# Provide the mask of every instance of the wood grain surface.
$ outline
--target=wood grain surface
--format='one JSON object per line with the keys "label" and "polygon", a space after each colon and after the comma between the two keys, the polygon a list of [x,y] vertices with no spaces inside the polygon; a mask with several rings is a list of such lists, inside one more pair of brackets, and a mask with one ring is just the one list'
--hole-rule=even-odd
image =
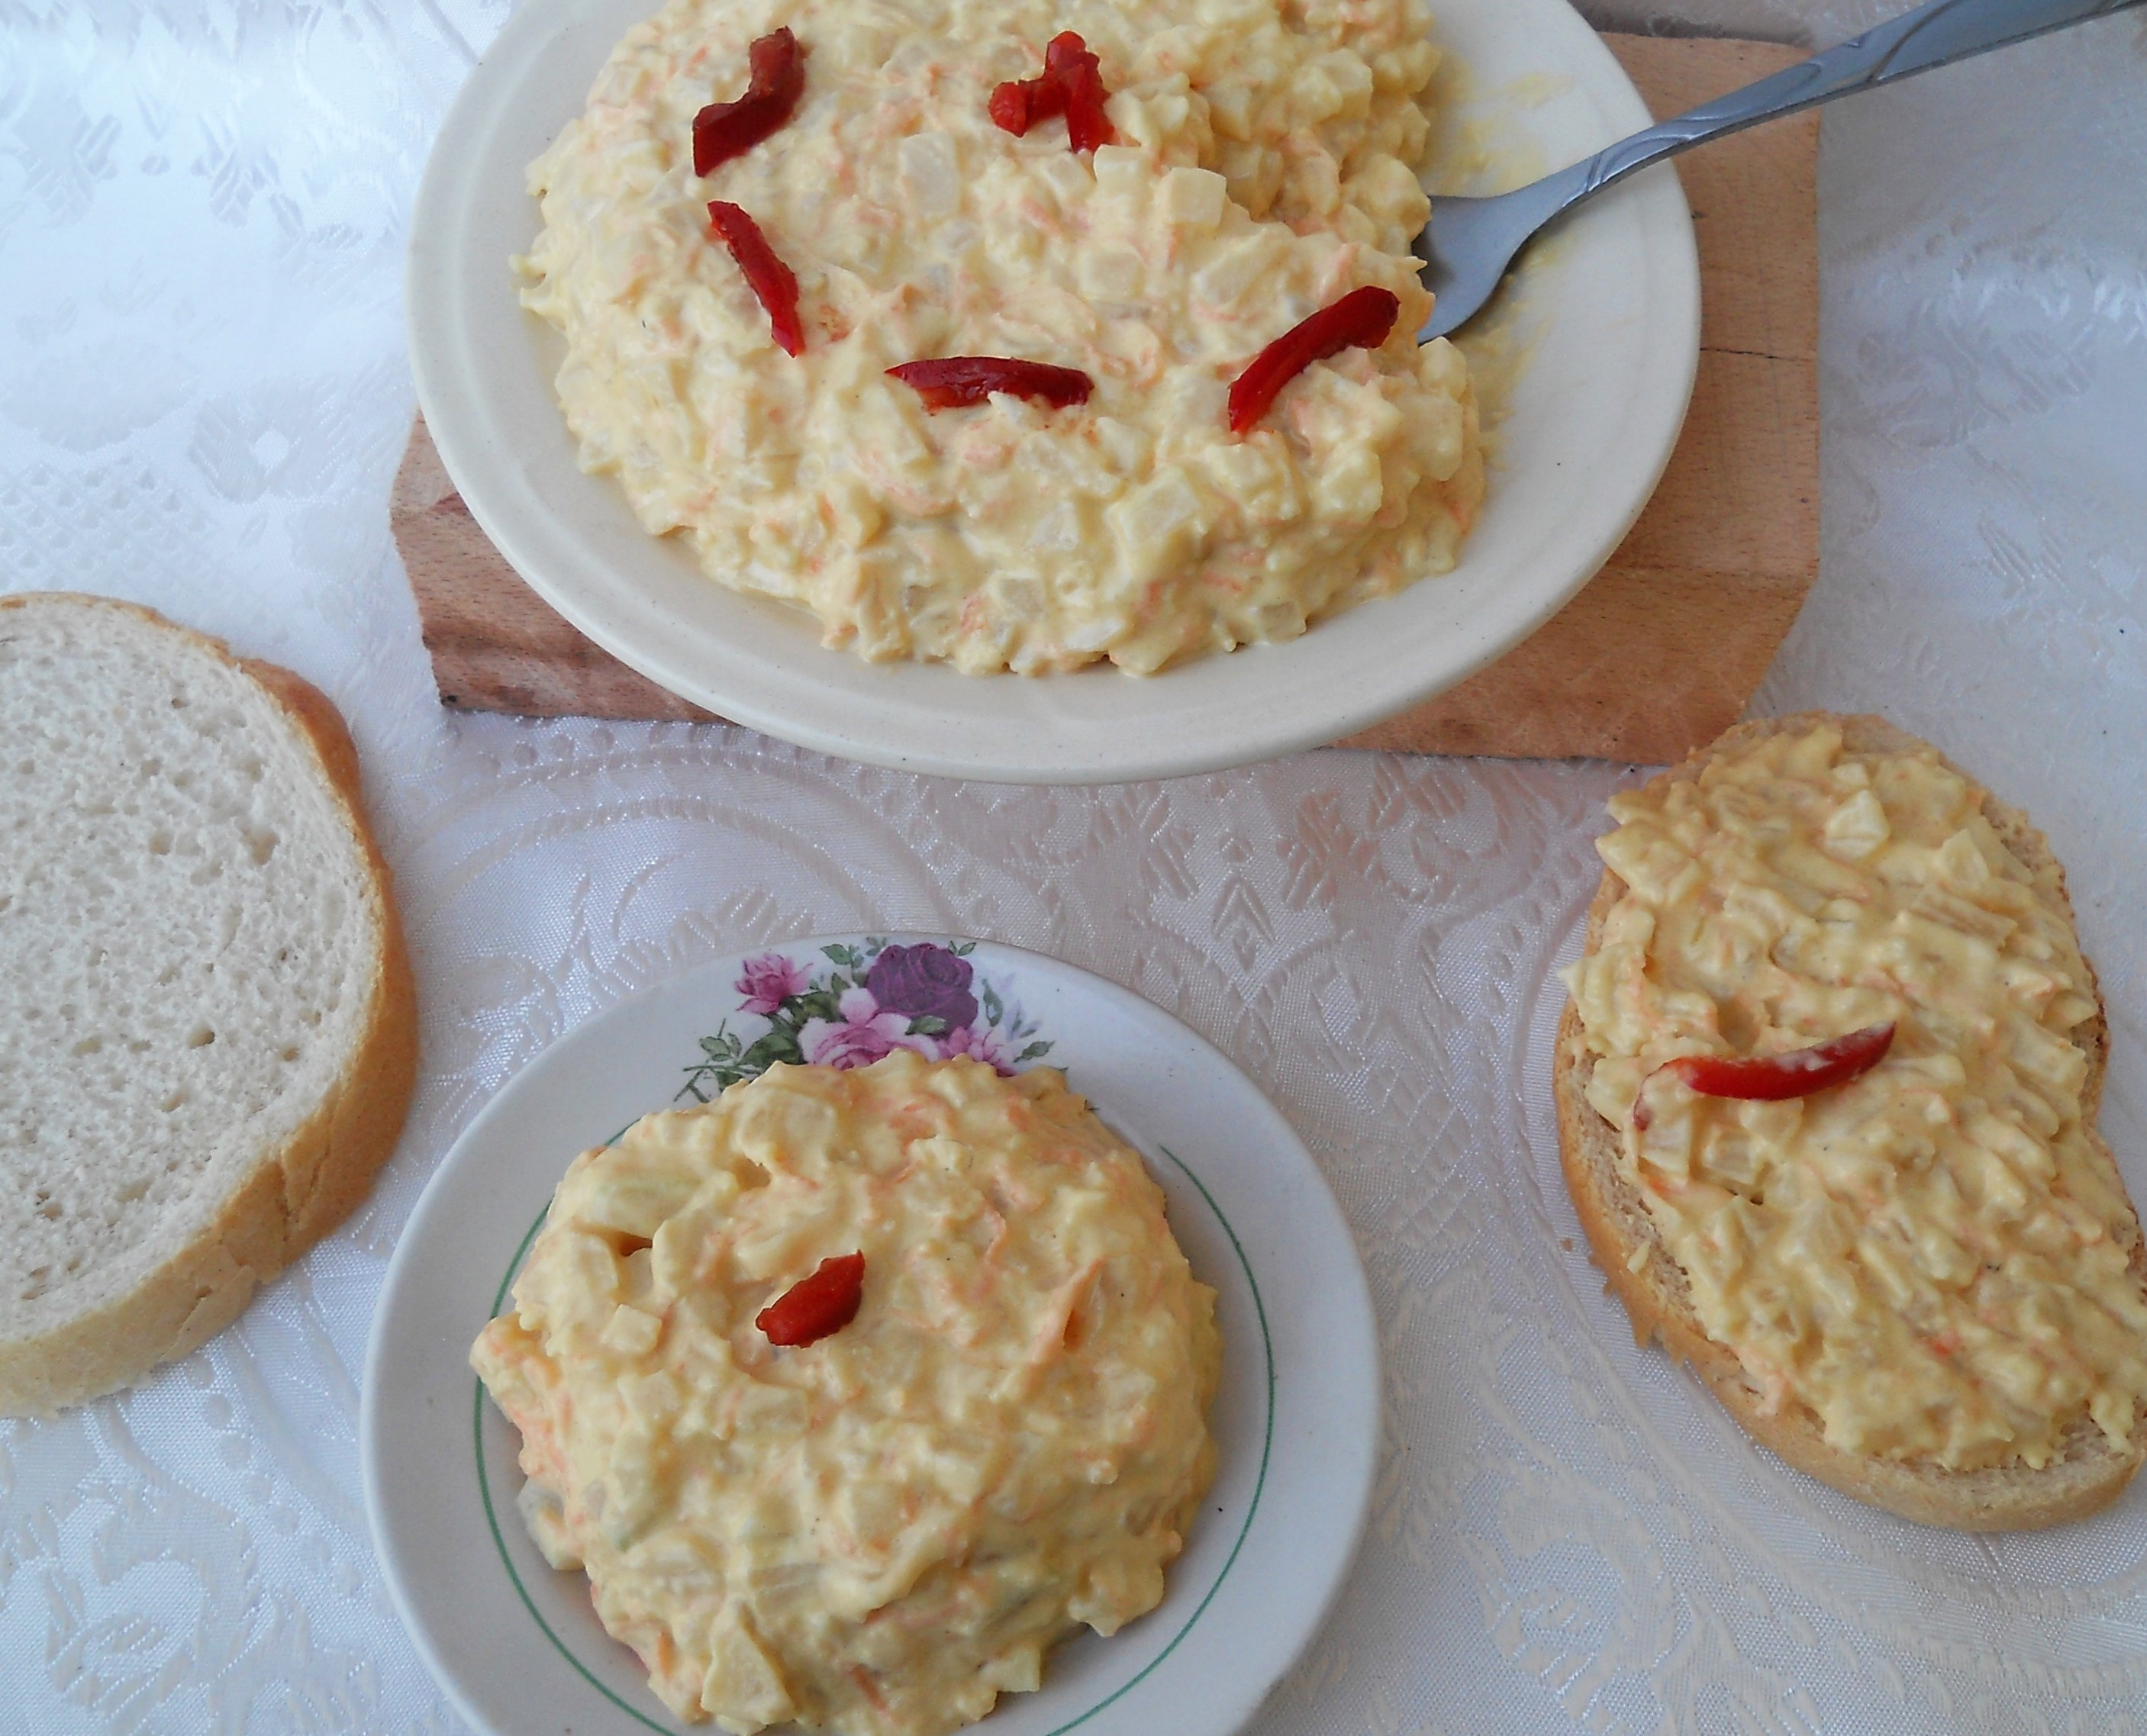
{"label": "wood grain surface", "polygon": [[[1654,498],[1604,568],[1559,616],[1506,657],[1457,688],[1339,745],[1510,757],[1594,757],[1659,763],[1679,758],[1734,722],[1758,683],[1817,573],[1816,114],[1758,128],[1684,156],[1679,170],[1695,221],[1703,280],[1703,343],[1693,401],[1680,441]],[[655,685],[592,643],[526,587],[481,533],[418,422],[394,483],[390,520],[416,598],[443,703],[526,714],[698,720],[710,714]],[[1672,114],[1797,60],[1799,50],[1747,42],[1611,36],[1606,38],[1656,115]]]}

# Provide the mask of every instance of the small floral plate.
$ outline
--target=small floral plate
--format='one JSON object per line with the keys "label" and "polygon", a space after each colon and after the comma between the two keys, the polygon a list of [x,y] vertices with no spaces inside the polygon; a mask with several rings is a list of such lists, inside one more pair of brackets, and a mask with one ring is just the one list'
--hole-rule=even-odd
{"label": "small floral plate", "polygon": [[984,1726],[995,1736],[1172,1731],[1174,1736],[1228,1736],[1252,1714],[1320,1626],[1354,1551],[1369,1498],[1379,1422],[1379,1366],[1369,1293],[1348,1229],[1315,1163],[1275,1108],[1215,1049],[1149,1003],[1085,971],[993,943],[913,936],[853,936],[802,942],[704,966],[593,1018],[541,1055],[504,1088],[457,1142],[418,1203],[389,1268],[368,1353],[362,1425],[364,1484],[378,1550],[402,1617],[443,1687],[472,1725],[494,1736],[682,1728],[649,1691],[638,1661],[597,1623],[582,1575],[551,1570],[522,1528],[516,1433],[484,1398],[466,1360],[472,1340],[499,1308],[568,1161],[655,1108],[703,1099],[781,1061],[858,1067],[901,1046],[933,1058],[966,1054],[1007,1073],[1053,1065],[1149,1162],[1195,1274],[1217,1289],[1225,1363],[1212,1418],[1220,1455],[1217,1480],[1158,1608],[1107,1640],[1084,1633],[1052,1654],[1040,1692],[1003,1697]]}

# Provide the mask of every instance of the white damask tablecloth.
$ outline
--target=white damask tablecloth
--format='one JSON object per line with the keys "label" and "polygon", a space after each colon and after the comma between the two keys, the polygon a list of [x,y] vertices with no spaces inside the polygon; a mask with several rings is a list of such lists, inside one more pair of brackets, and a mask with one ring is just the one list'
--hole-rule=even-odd
{"label": "white damask tablecloth", "polygon": [[[1087,791],[966,787],[834,763],[728,728],[522,723],[441,713],[386,523],[387,489],[413,407],[402,332],[400,258],[413,185],[445,103],[504,13],[499,0],[5,0],[0,6],[0,589],[68,587],[135,597],[311,676],[352,718],[405,903],[423,991],[425,1070],[410,1131],[370,1203],[207,1349],[136,1390],[45,1423],[0,1423],[0,1731],[451,1731],[458,1728],[392,1613],[367,1537],[354,1438],[368,1319],[398,1230],[450,1141],[498,1083],[576,1021],[687,963],[806,931],[895,926],[985,934],[1068,957],[1141,990],[1222,1046],[1309,1137],[1358,1235],[1383,1326],[1388,1429],[1369,1538],[1337,1615],[1255,1727],[1263,1733],[2124,1731],[2147,1726],[2147,1488],[2101,1520],[2040,1536],[1980,1539],[1921,1532],[1829,1495],[1759,1453],[1659,1353],[1640,1353],[1577,1245],[1544,1098],[1554,963],[1574,948],[1603,798],[1628,768],[1324,753],[1182,782]],[[2116,1033],[2105,1124],[2139,1198],[2147,1186],[2147,13],[2133,13],[1829,110],[1822,150],[1823,576],[1759,704],[1884,709],[2029,804],[2065,859]],[[1604,0],[1598,21],[1828,42],[1893,9],[1882,0]]]}

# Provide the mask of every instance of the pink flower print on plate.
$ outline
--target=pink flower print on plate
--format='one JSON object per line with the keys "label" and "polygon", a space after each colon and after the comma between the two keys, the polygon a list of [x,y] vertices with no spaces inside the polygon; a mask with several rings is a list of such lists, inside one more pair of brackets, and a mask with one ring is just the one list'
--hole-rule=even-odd
{"label": "pink flower print on plate", "polygon": [[765,1028],[733,1031],[728,1020],[699,1041],[700,1058],[688,1066],[678,1099],[701,1102],[777,1064],[867,1065],[900,1047],[929,1059],[972,1058],[1007,1077],[1048,1053],[1054,1046],[1019,1009],[1003,1000],[1004,981],[989,981],[969,959],[978,943],[968,940],[898,942],[868,936],[808,943],[819,956],[799,958],[795,948],[741,956],[735,965],[738,1013]]}
{"label": "pink flower print on plate", "polygon": [[1003,1077],[1012,1077],[1015,1070],[1015,1053],[1012,1045],[998,1028],[988,1026],[980,1028],[963,1027],[950,1032],[940,1039],[940,1049],[945,1058],[963,1056],[991,1066]]}
{"label": "pink flower print on plate", "polygon": [[780,953],[771,952],[743,960],[741,974],[733,986],[743,998],[739,1010],[760,1017],[772,1017],[790,997],[803,993],[810,981],[806,969]]}
{"label": "pink flower print on plate", "polygon": [[909,1034],[908,1016],[881,1008],[869,989],[854,985],[842,994],[837,1005],[842,1016],[840,1023],[816,1018],[807,1021],[798,1033],[798,1043],[808,1063],[845,1068],[869,1065],[898,1048],[909,1048],[929,1059],[938,1058],[938,1046],[929,1038]]}

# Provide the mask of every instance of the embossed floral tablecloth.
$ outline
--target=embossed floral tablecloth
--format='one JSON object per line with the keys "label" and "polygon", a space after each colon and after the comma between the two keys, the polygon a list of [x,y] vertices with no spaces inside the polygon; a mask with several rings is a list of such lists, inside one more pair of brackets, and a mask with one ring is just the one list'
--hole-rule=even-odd
{"label": "embossed floral tablecloth", "polygon": [[[207,1349],[138,1389],[47,1423],[0,1423],[0,1732],[443,1731],[458,1728],[393,1616],[367,1538],[354,1433],[368,1320],[397,1231],[453,1137],[500,1082],[578,1020],[685,963],[798,933],[889,926],[984,934],[1064,955],[1141,990],[1221,1045],[1307,1133],[1358,1235],[1384,1327],[1388,1428],[1369,1537],[1337,1615],[1255,1726],[1263,1733],[2119,1731],[2147,1726],[2147,1488],[2101,1520],[2040,1536],[1980,1539],[1921,1532],[1830,1496],[1759,1453],[1659,1353],[1640,1353],[1576,1244],[1544,1098],[1556,962],[1574,948],[1602,800],[1629,769],[1323,753],[1188,781],[1090,791],[969,788],[833,763],[728,728],[519,723],[441,713],[386,528],[387,488],[413,407],[400,326],[400,258],[413,187],[444,104],[504,12],[496,0],[13,0],[0,8],[0,589],[69,586],[139,598],[313,677],[351,716],[403,891],[424,992],[425,1073],[409,1133],[370,1203]],[[1830,110],[1822,153],[1824,546],[1820,582],[1760,704],[1884,708],[2029,804],[2069,865],[2086,943],[2102,968],[2117,1045],[2104,1121],[2138,1197],[2147,1190],[2147,26],[2134,13]],[[1598,22],[1830,41],[1892,9],[1836,0],[1607,0]]]}

